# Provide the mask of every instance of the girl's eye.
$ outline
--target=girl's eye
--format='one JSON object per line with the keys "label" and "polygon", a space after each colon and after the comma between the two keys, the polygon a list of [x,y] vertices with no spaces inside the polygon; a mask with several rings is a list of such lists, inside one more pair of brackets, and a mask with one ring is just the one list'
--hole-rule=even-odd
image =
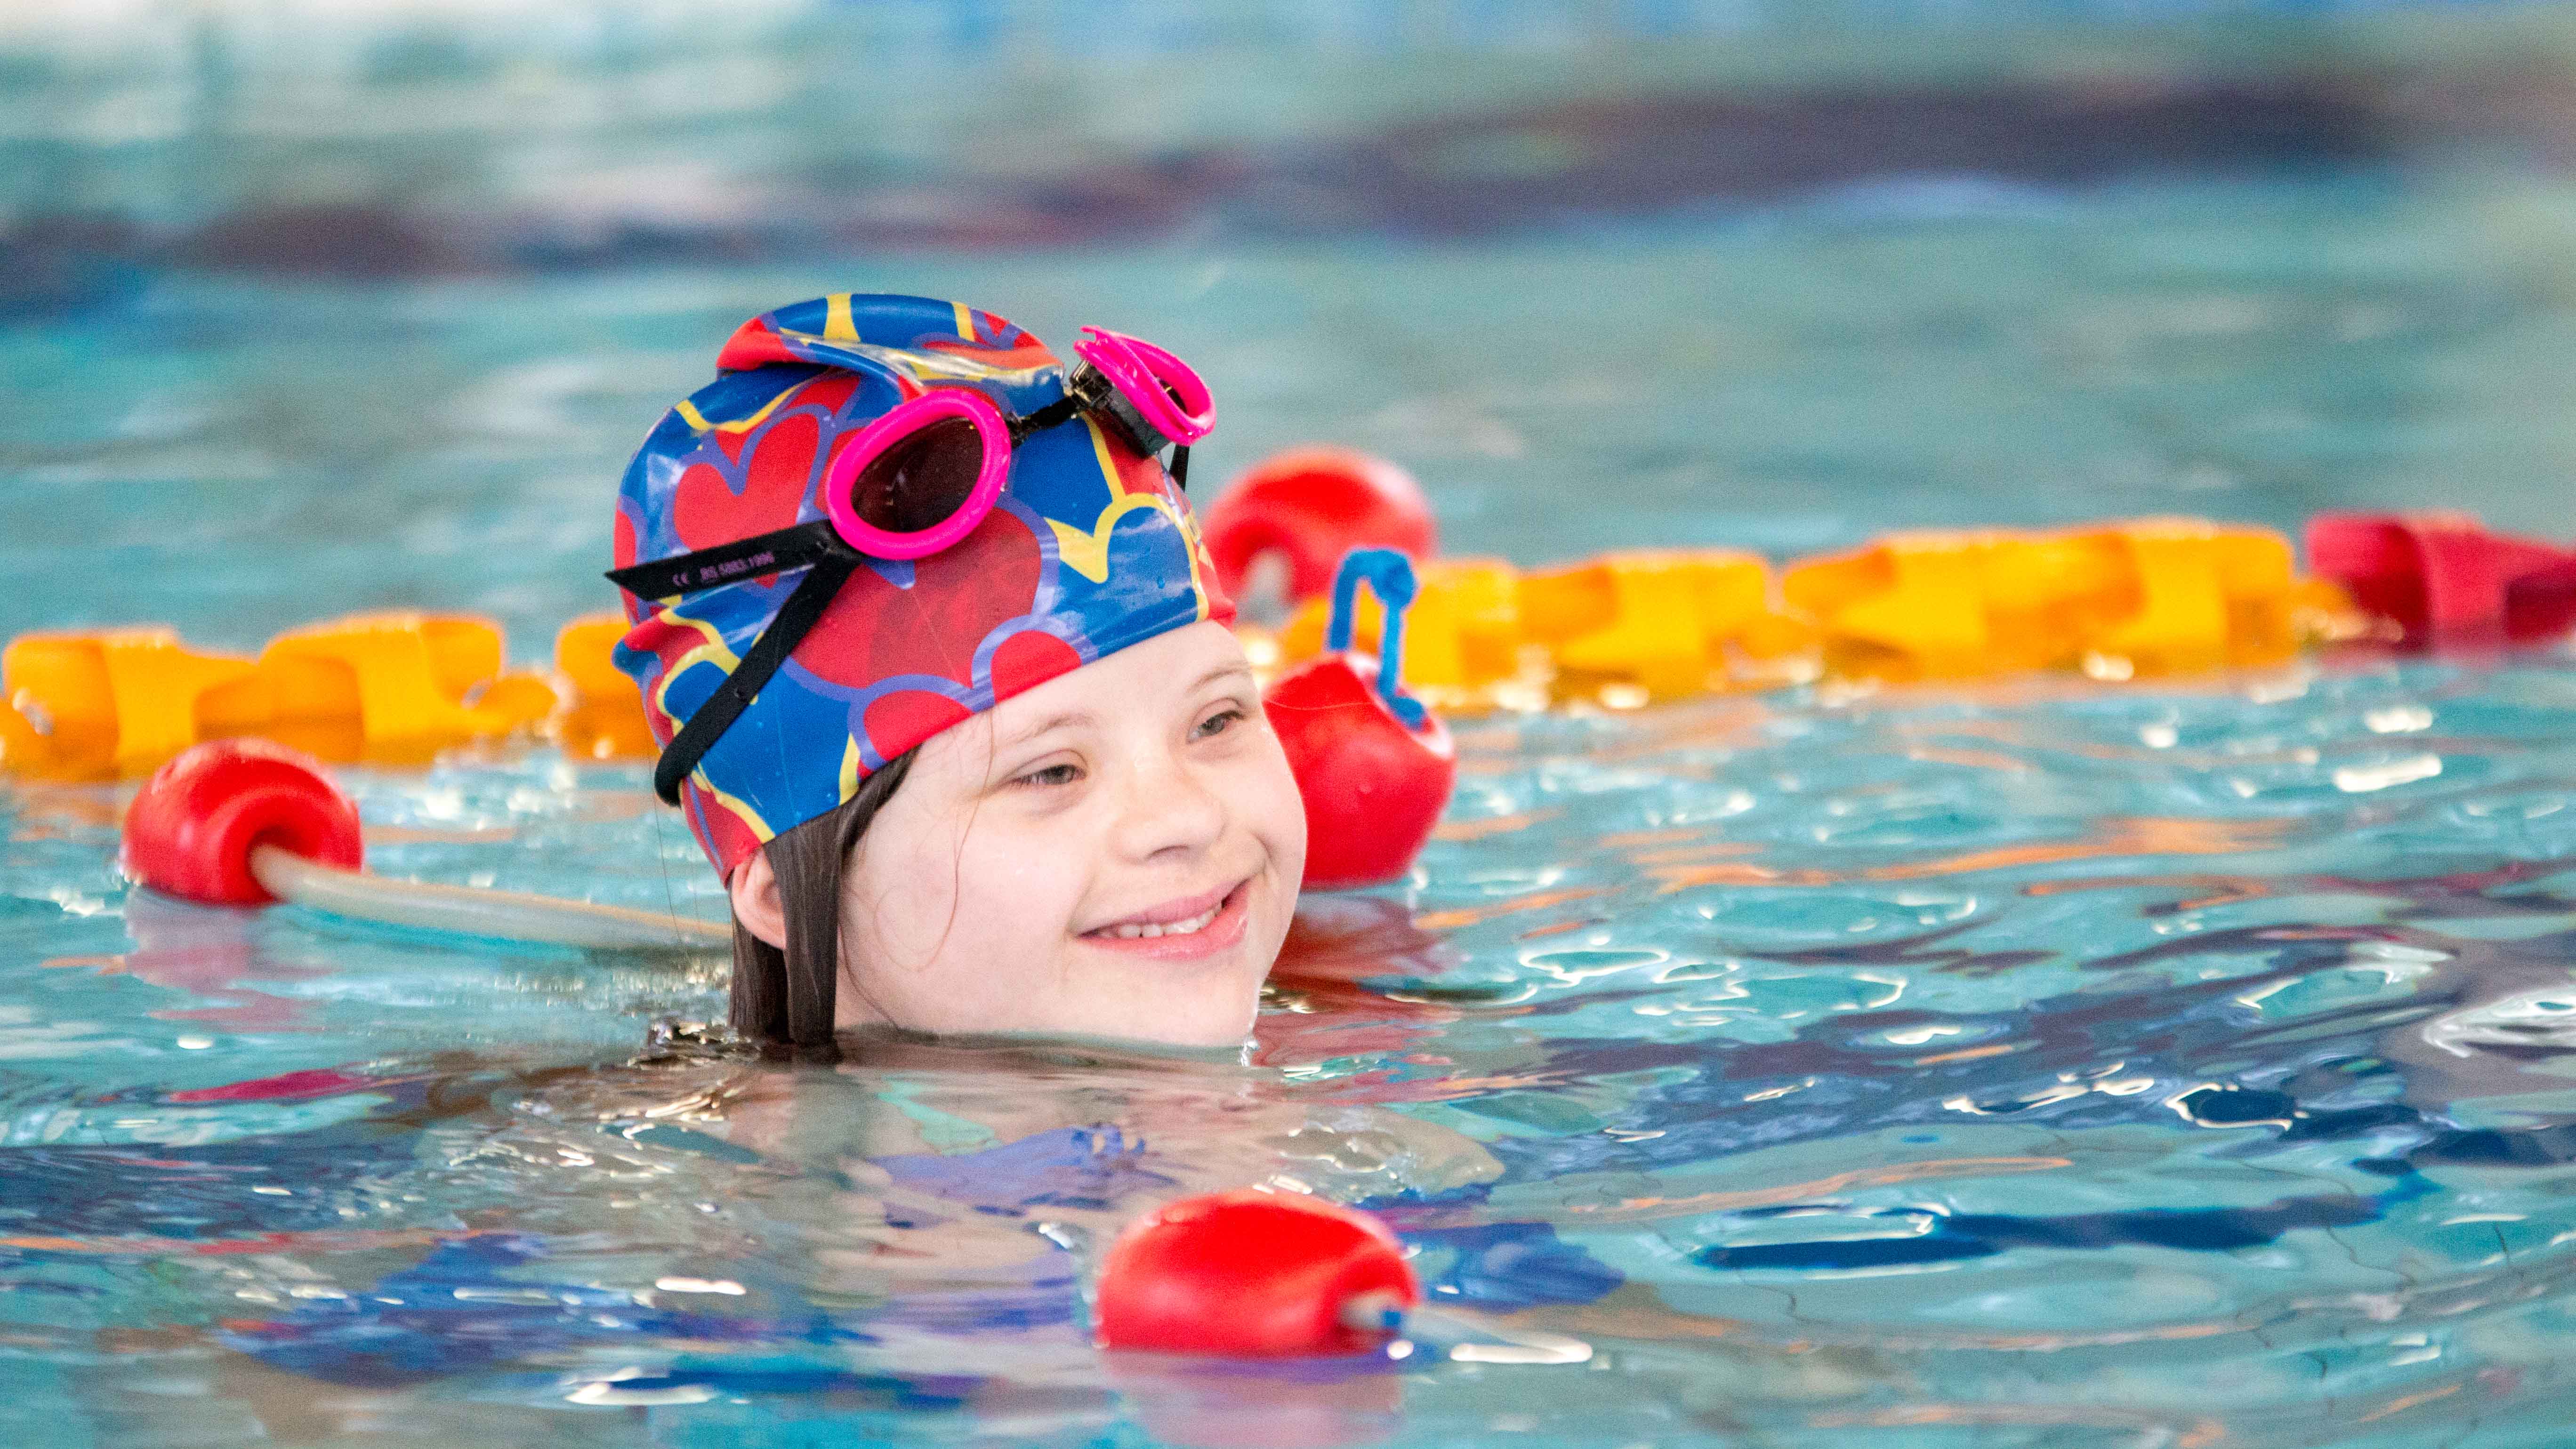
{"label": "girl's eye", "polygon": [[1016,786],[1025,786],[1038,788],[1069,785],[1079,780],[1081,772],[1078,766],[1070,763],[1060,763],[1036,770],[1014,778],[1010,783]]}
{"label": "girl's eye", "polygon": [[1245,714],[1241,708],[1229,707],[1201,722],[1194,732],[1194,738],[1207,738],[1221,733],[1244,720]]}

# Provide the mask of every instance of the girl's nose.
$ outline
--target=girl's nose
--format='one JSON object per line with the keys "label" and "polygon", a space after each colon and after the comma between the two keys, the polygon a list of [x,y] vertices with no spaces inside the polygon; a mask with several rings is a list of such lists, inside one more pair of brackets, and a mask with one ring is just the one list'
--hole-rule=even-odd
{"label": "girl's nose", "polygon": [[1121,855],[1141,862],[1169,852],[1198,853],[1216,843],[1227,822],[1224,802],[1187,762],[1168,753],[1158,752],[1132,762],[1124,787],[1116,844]]}

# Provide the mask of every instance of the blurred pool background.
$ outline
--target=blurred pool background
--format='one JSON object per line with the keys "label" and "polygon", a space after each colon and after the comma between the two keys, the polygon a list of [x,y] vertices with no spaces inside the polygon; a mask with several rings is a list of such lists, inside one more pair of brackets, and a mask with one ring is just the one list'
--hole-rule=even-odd
{"label": "blurred pool background", "polygon": [[1171,339],[1232,404],[1205,461],[1215,479],[1284,442],[1323,436],[1390,452],[1425,478],[1456,550],[1545,559],[1653,538],[1811,552],[1893,525],[2038,522],[2178,510],[2290,525],[2318,506],[2455,502],[2514,528],[2554,526],[2570,456],[2567,302],[2576,267],[2576,31],[2563,7],[2459,4],[1480,3],[1051,6],[980,0],[838,5],[766,2],[724,7],[250,4],[16,6],[0,93],[0,375],[9,386],[6,628],[166,616],[240,646],[314,613],[388,602],[486,609],[536,637],[604,600],[600,491],[659,407],[707,374],[712,338],[781,298],[849,288],[965,296],[1054,337],[1092,319]]}
{"label": "blurred pool background", "polygon": [[[1281,979],[1256,1070],[914,1055],[792,1088],[804,1135],[748,1153],[721,1139],[738,1065],[647,1032],[721,1011],[720,962],[543,955],[188,910],[130,895],[112,864],[115,791],[19,787],[0,797],[0,1424],[29,1444],[1039,1442],[2555,1446],[2571,1418],[2576,900],[2576,674],[2563,649],[2499,661],[2342,660],[2156,687],[1793,694],[1473,726],[1453,824],[1403,891],[1319,907]],[[0,630],[157,620],[237,650],[309,618],[383,605],[490,612],[532,661],[565,618],[606,607],[607,499],[628,451],[745,316],[830,289],[958,296],[1060,340],[1090,321],[1156,338],[1204,369],[1224,409],[1202,480],[1308,438],[1380,450],[1423,478],[1452,550],[1538,562],[1638,542],[1815,552],[1889,528],[2186,512],[2288,527],[2323,506],[2449,506],[2564,539],[2576,438],[2576,11],[2547,4],[1788,0],[586,4],[19,1],[0,16]],[[1602,1370],[1447,1365],[1298,1385],[1117,1380],[1081,1347],[1073,1291],[1084,1211],[1110,1222],[1187,1182],[1279,1174],[1388,1206],[1444,1293],[1594,1336]],[[524,748],[457,755],[428,773],[354,772],[384,869],[714,912],[702,865],[631,769]],[[852,1160],[937,1156],[990,1124],[1116,1124],[1152,1153],[926,1252],[850,1203]],[[1412,1122],[1479,1142],[1504,1176],[1474,1185],[1406,1136]]]}

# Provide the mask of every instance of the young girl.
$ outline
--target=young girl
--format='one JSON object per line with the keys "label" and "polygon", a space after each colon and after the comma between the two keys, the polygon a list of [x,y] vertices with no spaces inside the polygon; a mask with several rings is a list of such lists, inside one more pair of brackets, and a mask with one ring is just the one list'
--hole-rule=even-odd
{"label": "young girl", "polygon": [[1188,450],[1214,416],[1198,377],[1160,348],[1090,328],[1071,368],[1012,323],[958,304],[904,296],[836,293],[746,322],[718,356],[718,378],[665,415],[626,471],[614,543],[631,629],[618,651],[664,748],[655,775],[726,881],[735,925],[733,1025],[760,1039],[823,1047],[837,1028],[876,1023],[936,1033],[1038,1032],[1217,1046],[1242,1040],[1292,913],[1305,850],[1303,810],[1182,493]]}
{"label": "young girl", "polygon": [[[834,295],[755,318],[725,346],[717,378],[661,420],[626,474],[615,541],[632,626],[620,651],[664,748],[655,775],[726,880],[736,925],[732,1020],[746,1034],[820,1049],[839,1027],[881,1023],[939,1035],[1030,1032],[1209,1046],[1242,1042],[1290,922],[1307,843],[1299,795],[1263,711],[1178,483],[1209,410],[1194,375],[1156,348],[1096,333],[1069,370],[1024,332],[988,314],[915,297]],[[894,1038],[832,1071],[771,1071],[678,1045],[619,1068],[572,1068],[496,1088],[480,1063],[466,1071],[504,1111],[427,1080],[360,1141],[328,1152],[340,1173],[426,1172],[425,1254],[362,1290],[270,1296],[273,1311],[153,1346],[193,1353],[214,1342],[211,1396],[246,1403],[274,1438],[326,1438],[422,1401],[391,1397],[438,1378],[474,1385],[481,1398],[668,1409],[673,1433],[758,1398],[792,1400],[791,1424],[849,1413],[867,1427],[943,1404],[1080,1415],[1095,1366],[1080,1319],[1081,1259],[1139,1212],[1172,1194],[1252,1183],[1457,1212],[1479,1203],[1501,1168],[1477,1141],[1340,1089],[1306,1095],[1281,1074],[1115,1049]],[[1448,1292],[1490,1307],[1589,1301],[1617,1284],[1535,1227],[1475,1225],[1426,1233],[1456,1265]],[[1283,1381],[1259,1428],[1312,1440],[1382,1424],[1401,1395],[1394,1377],[1359,1370],[1339,1382]],[[1354,901],[1361,932],[1307,922],[1322,997],[1433,943]],[[1140,1417],[1195,1423],[1211,1402],[1202,1385],[1146,1378],[1125,1385]],[[1344,1032],[1311,1043],[1333,1052],[1390,1043]],[[352,1091],[395,1090],[352,1073]]]}

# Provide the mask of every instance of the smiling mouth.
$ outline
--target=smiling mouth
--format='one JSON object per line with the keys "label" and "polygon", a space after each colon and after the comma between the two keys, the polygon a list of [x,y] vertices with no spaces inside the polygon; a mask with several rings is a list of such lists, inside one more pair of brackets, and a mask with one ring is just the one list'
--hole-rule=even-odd
{"label": "smiling mouth", "polygon": [[1224,944],[1217,938],[1240,936],[1245,904],[1252,881],[1248,878],[1216,896],[1202,911],[1187,917],[1157,921],[1127,920],[1083,932],[1080,939],[1099,945],[1142,946],[1149,942],[1161,943],[1160,951],[1191,950],[1203,942],[1213,945]]}
{"label": "smiling mouth", "polygon": [[1183,920],[1160,924],[1127,923],[1105,928],[1097,934],[1113,939],[1134,939],[1197,934],[1213,923],[1225,904],[1221,901],[1200,914]]}

